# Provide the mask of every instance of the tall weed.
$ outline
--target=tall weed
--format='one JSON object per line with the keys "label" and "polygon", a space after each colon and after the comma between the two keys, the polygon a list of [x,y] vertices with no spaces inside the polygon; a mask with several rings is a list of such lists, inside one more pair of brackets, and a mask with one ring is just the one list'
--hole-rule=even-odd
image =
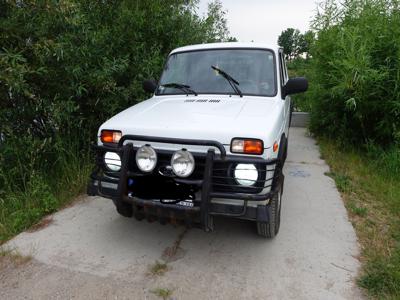
{"label": "tall weed", "polygon": [[348,0],[339,6],[333,1],[327,1],[313,23],[318,37],[311,49],[312,62],[311,67],[311,90],[312,102],[311,128],[314,132],[341,139],[342,141],[356,144],[365,143],[372,141],[383,145],[387,145],[400,142],[400,19],[399,2],[390,0]]}
{"label": "tall weed", "polygon": [[0,195],[0,244],[16,234],[36,223],[45,215],[52,213],[65,204],[73,197],[83,192],[92,166],[89,157],[89,151],[79,149],[78,143],[72,140],[69,142],[59,141],[50,149],[42,153],[28,150],[35,149],[18,147],[13,156],[1,157],[2,167],[0,171],[0,176],[3,180]]}

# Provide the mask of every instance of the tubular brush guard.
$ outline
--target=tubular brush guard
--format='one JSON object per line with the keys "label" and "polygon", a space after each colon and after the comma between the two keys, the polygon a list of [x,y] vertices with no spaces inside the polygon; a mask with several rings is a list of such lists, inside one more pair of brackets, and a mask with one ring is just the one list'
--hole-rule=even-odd
{"label": "tubular brush guard", "polygon": [[[270,214],[268,205],[248,206],[248,201],[260,201],[270,200],[273,195],[277,193],[278,187],[283,184],[282,164],[279,159],[266,160],[259,157],[255,157],[232,155],[226,155],[224,145],[214,141],[208,141],[162,138],[142,136],[124,136],[117,146],[101,145],[91,145],[97,155],[95,168],[91,175],[91,179],[88,188],[88,194],[110,198],[117,204],[122,202],[132,204],[134,211],[140,208],[143,214],[149,216],[157,216],[160,221],[168,218],[173,220],[182,218],[188,224],[199,224],[206,231],[213,231],[213,216],[218,215],[267,222]],[[137,176],[147,176],[132,171],[130,167],[135,158],[135,149],[132,143],[123,143],[127,140],[131,140],[151,142],[172,143],[190,145],[210,146],[205,157],[204,173],[202,179],[189,179],[171,178],[177,183],[198,186],[201,191],[200,206],[185,206],[174,204],[167,204],[160,201],[147,200],[129,196],[128,185],[128,179]],[[245,163],[259,165],[260,169],[265,168],[263,172],[274,171],[273,177],[262,180],[261,188],[272,187],[268,193],[253,193],[235,192],[235,186],[231,184],[232,192],[220,191],[215,191],[215,187],[224,186],[229,188],[230,184],[221,184],[215,181],[218,176],[214,175],[214,165],[219,162],[229,162],[233,164]],[[117,152],[121,158],[121,171],[110,174],[105,165],[103,157],[105,152]],[[231,199],[243,201],[243,205],[230,205],[210,202],[216,198]],[[116,190],[102,185],[117,185]],[[215,154],[214,147],[220,151],[219,155]],[[269,170],[268,166],[275,166]]]}

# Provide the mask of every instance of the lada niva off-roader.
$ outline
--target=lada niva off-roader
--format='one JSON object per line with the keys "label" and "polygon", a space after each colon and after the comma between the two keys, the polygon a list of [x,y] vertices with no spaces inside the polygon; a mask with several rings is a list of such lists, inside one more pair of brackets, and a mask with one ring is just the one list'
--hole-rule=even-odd
{"label": "lada niva off-roader", "polygon": [[170,219],[180,219],[192,225],[198,224],[206,231],[213,231],[213,216],[222,216],[256,221],[258,235],[271,238],[279,232],[281,209],[281,200],[284,178],[282,171],[287,152],[289,127],[291,115],[291,101],[289,95],[305,91],[308,85],[305,78],[289,79],[282,49],[254,43],[222,43],[187,46],[173,50],[170,54],[159,82],[148,80],[143,83],[144,90],[154,94],[151,98],[127,109],[104,123],[98,131],[98,144],[94,146],[97,156],[95,169],[91,176],[88,194],[111,198],[120,214],[129,217],[158,219],[162,224]]}

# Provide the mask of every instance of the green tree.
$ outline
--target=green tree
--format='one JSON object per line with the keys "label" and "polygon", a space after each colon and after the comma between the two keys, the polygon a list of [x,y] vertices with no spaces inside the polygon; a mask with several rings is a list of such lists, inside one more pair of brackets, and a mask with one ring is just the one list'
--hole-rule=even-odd
{"label": "green tree", "polygon": [[236,39],[229,36],[229,31],[227,27],[226,12],[223,8],[221,0],[215,0],[215,1],[208,3],[208,10],[207,15],[203,22],[206,34],[206,42],[217,42],[232,41],[236,41]]}
{"label": "green tree", "polygon": [[286,59],[290,61],[304,53],[308,53],[309,49],[309,44],[312,39],[312,31],[306,32],[303,36],[298,29],[288,28],[282,32],[278,38],[278,45],[283,48]]}

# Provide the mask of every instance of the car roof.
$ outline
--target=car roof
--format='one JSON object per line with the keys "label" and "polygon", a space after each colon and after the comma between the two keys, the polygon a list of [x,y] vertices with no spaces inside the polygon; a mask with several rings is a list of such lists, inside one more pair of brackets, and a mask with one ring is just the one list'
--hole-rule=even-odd
{"label": "car roof", "polygon": [[247,48],[264,49],[268,49],[272,50],[276,52],[281,48],[276,45],[273,45],[262,43],[246,42],[248,43],[240,42],[225,42],[223,43],[212,43],[202,44],[190,45],[174,49],[170,54],[172,54],[178,52],[182,52],[200,50],[209,49],[240,48]]}

